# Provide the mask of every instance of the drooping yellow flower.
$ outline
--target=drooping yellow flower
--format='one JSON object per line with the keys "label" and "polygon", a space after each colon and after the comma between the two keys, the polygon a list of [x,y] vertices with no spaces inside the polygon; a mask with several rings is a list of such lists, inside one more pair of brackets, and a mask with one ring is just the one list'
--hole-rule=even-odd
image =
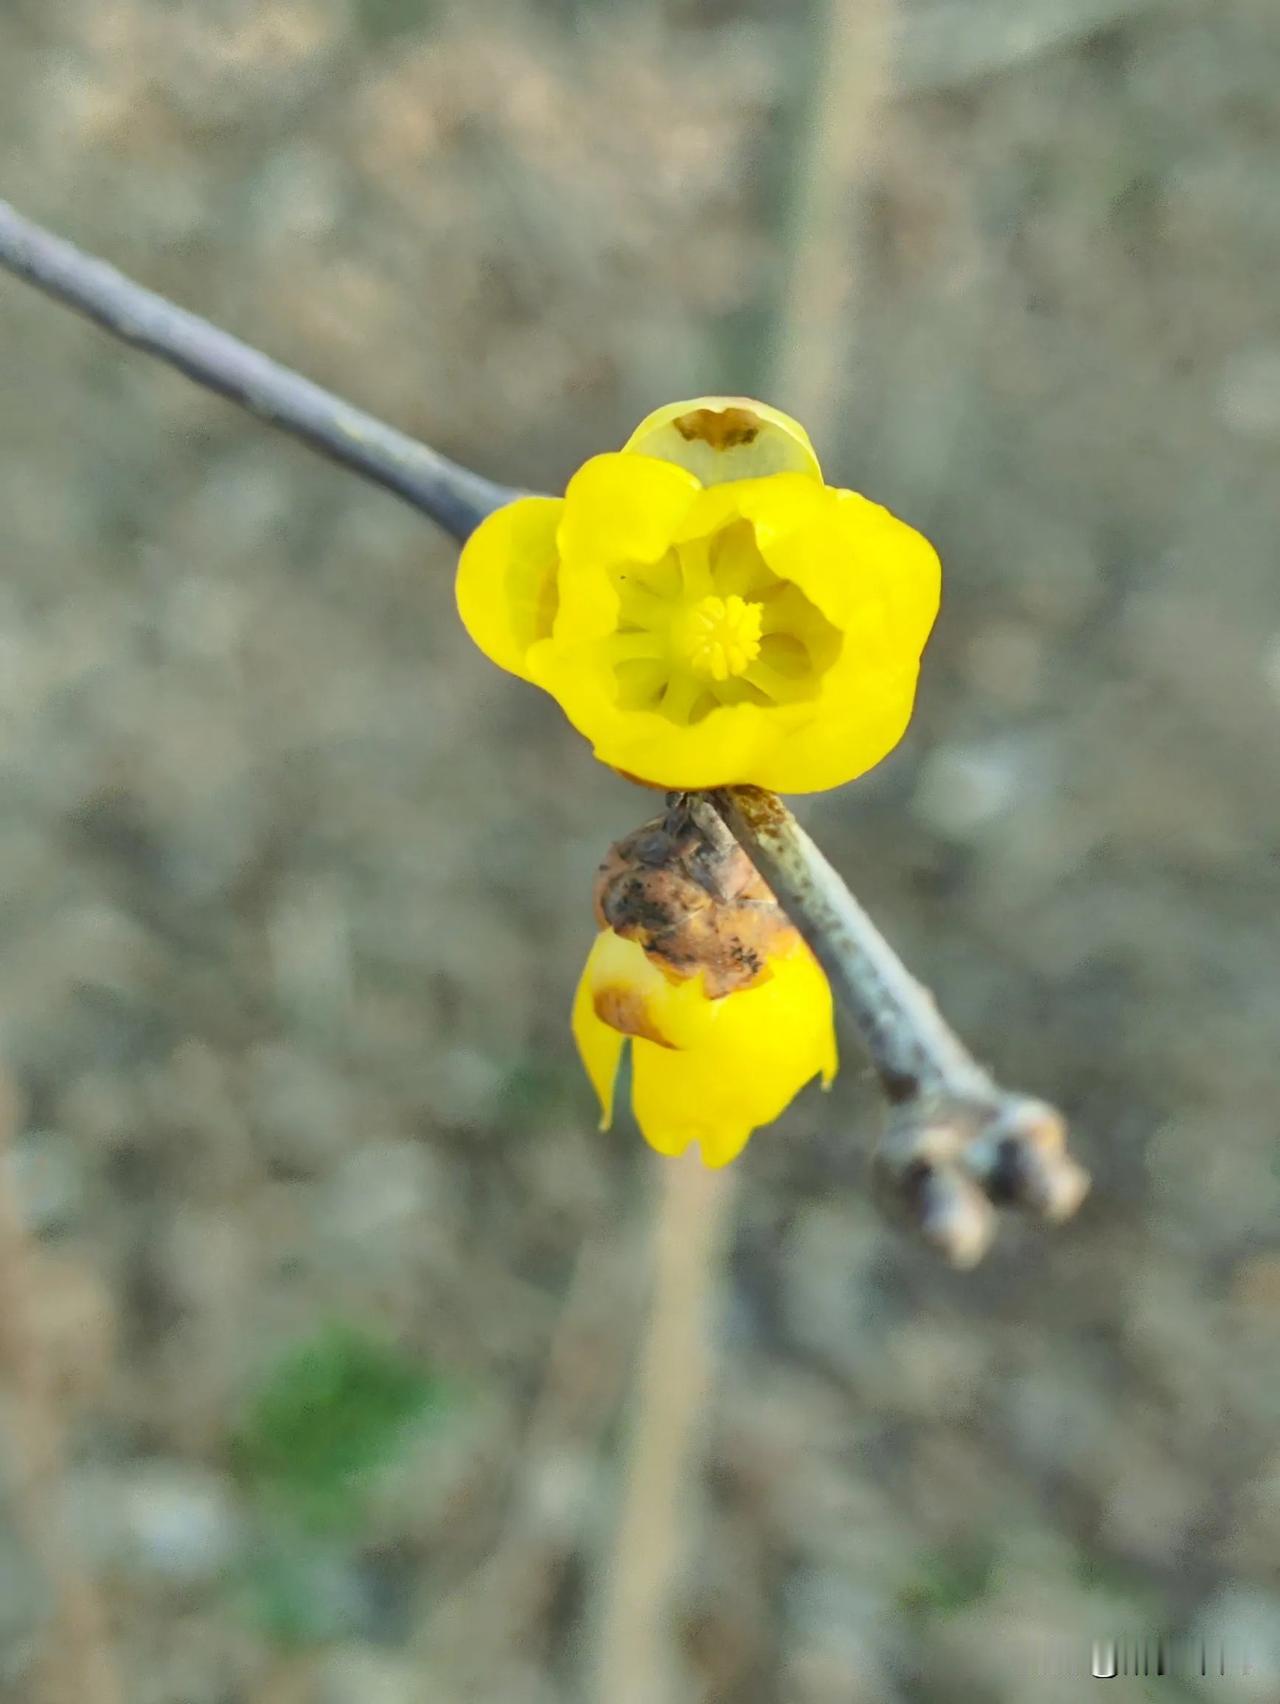
{"label": "drooping yellow flower", "polygon": [[615,1079],[628,1038],[632,1048],[632,1103],[637,1122],[648,1143],[661,1154],[677,1155],[696,1140],[705,1166],[721,1167],[739,1154],[754,1129],[777,1118],[803,1086],[817,1074],[829,1086],[837,1067],[830,986],[810,951],[796,936],[768,957],[764,979],[747,988],[710,998],[701,972],[678,980],[656,965],[639,943],[606,929],[597,936],[578,987],[572,1015],[573,1035],[602,1107],[601,1129],[612,1121]]}
{"label": "drooping yellow flower", "polygon": [[920,656],[938,609],[939,563],[930,543],[887,511],[854,492],[826,486],[807,434],[789,417],[749,399],[711,397],[669,405],[644,421],[621,452],[596,455],[571,478],[564,498],[521,497],[487,518],[462,548],[457,581],[458,610],[472,639],[495,663],[551,692],[603,762],[659,787],[687,789],[750,783],[788,793],[840,786],[877,763],[901,738],[912,710]]}
{"label": "drooping yellow flower", "polygon": [[602,1129],[611,1122],[614,1084],[625,1044],[632,1042],[632,1105],[644,1136],[660,1153],[678,1154],[696,1140],[706,1165],[721,1166],[739,1154],[753,1129],[776,1118],[802,1086],[819,1073],[828,1084],[836,1071],[832,997],[825,975],[749,859],[714,816],[681,797],[665,813],[614,844],[597,871],[593,900],[598,933],[576,993],[571,1027],[602,1106]]}

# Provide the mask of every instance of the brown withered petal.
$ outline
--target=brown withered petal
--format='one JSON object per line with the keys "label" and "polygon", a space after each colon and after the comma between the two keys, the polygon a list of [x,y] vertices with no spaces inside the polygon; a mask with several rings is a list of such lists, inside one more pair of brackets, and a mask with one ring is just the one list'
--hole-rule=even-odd
{"label": "brown withered petal", "polygon": [[619,1033],[648,1040],[664,1048],[672,1048],[676,1045],[657,1027],[639,990],[621,985],[608,985],[593,991],[592,1002],[596,1016],[604,1023]]}
{"label": "brown withered petal", "polygon": [[597,924],[637,943],[671,981],[685,980],[702,971],[706,993],[713,999],[754,986],[769,978],[768,957],[790,949],[797,933],[744,852],[729,835],[713,839],[693,819],[679,795],[664,816],[647,823],[612,846],[597,874],[593,900]]}

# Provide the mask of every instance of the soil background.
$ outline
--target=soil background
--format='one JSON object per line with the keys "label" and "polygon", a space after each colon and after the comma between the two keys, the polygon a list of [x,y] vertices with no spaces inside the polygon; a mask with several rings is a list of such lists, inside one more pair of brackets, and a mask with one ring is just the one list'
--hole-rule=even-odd
{"label": "soil background", "polygon": [[[740,1160],[698,1485],[686,1501],[677,1690],[691,1704],[1055,1704],[1086,1696],[1092,1639],[1202,1634],[1251,1677],[1116,1682],[1135,1697],[1280,1696],[1280,1146],[1277,1135],[1280,710],[1280,18],[1268,0],[905,0],[892,14],[892,76],[836,209],[856,235],[850,311],[829,353],[839,399],[818,446],[829,477],[884,501],[936,541],[947,578],[910,735],[869,778],[803,806],[804,819],[962,1034],[1003,1079],[1061,1104],[1096,1186],[1080,1217],[1057,1233],[1010,1222],[981,1269],[954,1275],[877,1216],[865,1185],[879,1105],[851,1034],[832,1096],[810,1092]],[[587,1697],[589,1632],[613,1530],[656,1166],[627,1119],[602,1136],[566,1030],[598,859],[655,801],[596,765],[550,701],[493,668],[465,642],[451,599],[453,548],[416,515],[0,277],[0,1049],[17,1114],[4,1176],[26,1233],[7,1259],[37,1359],[8,1358],[0,1451],[0,1695],[43,1703],[40,1661],[76,1580],[97,1599],[97,1642],[127,1704],[541,1704]],[[548,491],[657,404],[702,392],[767,394],[794,279],[801,140],[823,62],[821,7],[745,0],[449,4],[442,0],[5,0],[0,9],[1,188],[21,209],[472,467]],[[245,1468],[245,1416],[317,1343],[356,1392],[430,1380],[432,1413],[333,1518],[310,1519]]]}

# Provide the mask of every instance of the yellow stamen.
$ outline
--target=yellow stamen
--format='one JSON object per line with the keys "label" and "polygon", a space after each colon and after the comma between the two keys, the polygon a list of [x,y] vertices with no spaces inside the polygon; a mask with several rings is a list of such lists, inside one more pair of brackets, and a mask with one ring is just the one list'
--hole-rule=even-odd
{"label": "yellow stamen", "polygon": [[759,655],[763,610],[759,603],[747,602],[736,593],[725,597],[710,595],[702,597],[689,610],[682,635],[683,647],[689,666],[699,675],[721,682],[743,673]]}

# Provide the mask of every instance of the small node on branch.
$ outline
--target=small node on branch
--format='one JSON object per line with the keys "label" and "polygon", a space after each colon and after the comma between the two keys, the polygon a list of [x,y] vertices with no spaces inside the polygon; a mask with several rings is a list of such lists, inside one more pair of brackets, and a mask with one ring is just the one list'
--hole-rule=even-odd
{"label": "small node on branch", "polygon": [[890,1108],[887,1124],[873,1158],[873,1182],[878,1197],[892,1216],[911,1225],[956,1267],[971,1267],[985,1254],[995,1234],[997,1206],[1018,1207],[1052,1223],[1067,1219],[1079,1208],[1090,1188],[1089,1174],[1065,1150],[1065,1125],[1055,1109],[1029,1098],[997,1092],[993,1100],[976,1103],[944,1100],[917,1093]]}

